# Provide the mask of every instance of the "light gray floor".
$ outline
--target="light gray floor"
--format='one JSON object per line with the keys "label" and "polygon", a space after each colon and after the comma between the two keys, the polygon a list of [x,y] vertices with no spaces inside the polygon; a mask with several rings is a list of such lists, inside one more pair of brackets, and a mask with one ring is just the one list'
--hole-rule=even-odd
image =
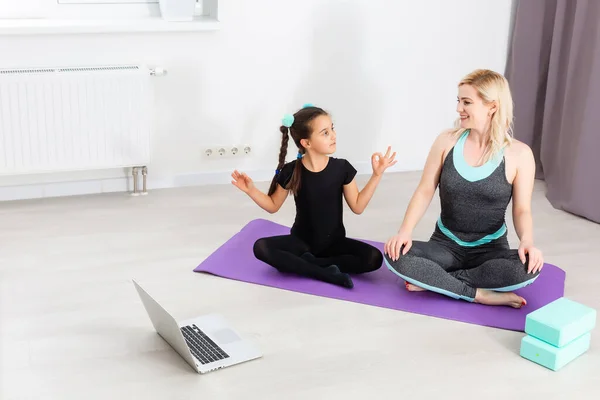
{"label": "light gray floor", "polygon": [[[193,268],[251,219],[262,217],[289,225],[294,215],[293,198],[289,198],[279,214],[268,216],[233,186],[210,186],[154,191],[144,198],[120,194],[0,203],[1,399],[308,399],[423,398],[600,399],[600,328],[594,331],[589,352],[559,372],[552,372],[519,357],[518,352],[523,334],[301,294],[192,273]],[[223,314],[245,335],[256,341],[265,354],[264,358],[200,377],[154,332],[130,280],[135,277],[177,317],[184,318],[215,311]],[[543,195],[543,185],[538,182],[534,196],[535,243],[545,252],[546,260],[567,270],[566,296],[600,310],[600,226],[552,208]],[[386,174],[365,214],[356,216],[345,210],[348,235],[384,241],[397,230],[419,173]],[[415,232],[415,239],[427,239],[440,210],[437,197]],[[511,224],[511,243],[517,243]],[[359,177],[361,188],[367,177]]]}

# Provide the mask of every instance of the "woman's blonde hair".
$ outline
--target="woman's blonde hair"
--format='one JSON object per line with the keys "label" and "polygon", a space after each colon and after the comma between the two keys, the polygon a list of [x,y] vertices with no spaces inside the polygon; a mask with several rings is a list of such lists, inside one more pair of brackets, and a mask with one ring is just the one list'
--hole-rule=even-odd
{"label": "woman's blonde hair", "polygon": [[[508,82],[504,76],[494,71],[483,69],[477,69],[464,77],[459,83],[458,87],[467,84],[472,86],[478,93],[485,105],[496,101],[496,110],[491,119],[489,134],[489,140],[486,151],[483,156],[483,163],[498,155],[503,148],[511,144],[513,139],[513,102]],[[460,128],[460,117],[455,122],[456,134],[459,135],[463,133],[465,129]]]}

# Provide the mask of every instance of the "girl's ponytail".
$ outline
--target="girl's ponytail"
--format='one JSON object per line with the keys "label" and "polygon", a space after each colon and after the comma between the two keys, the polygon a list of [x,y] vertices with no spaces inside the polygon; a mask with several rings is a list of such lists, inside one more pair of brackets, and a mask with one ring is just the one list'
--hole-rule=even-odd
{"label": "girl's ponytail", "polygon": [[278,175],[281,171],[284,165],[287,154],[287,150],[289,138],[289,132],[288,127],[282,125],[280,128],[282,134],[281,149],[280,147],[279,159],[276,171],[271,183],[268,193],[269,197],[275,192],[277,185],[277,179]]}

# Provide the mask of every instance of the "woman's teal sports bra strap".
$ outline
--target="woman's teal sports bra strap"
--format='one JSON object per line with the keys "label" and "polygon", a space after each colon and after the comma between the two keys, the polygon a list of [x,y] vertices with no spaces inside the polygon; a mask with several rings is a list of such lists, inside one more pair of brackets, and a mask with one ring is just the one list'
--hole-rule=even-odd
{"label": "woman's teal sports bra strap", "polygon": [[453,160],[455,168],[462,177],[468,181],[472,182],[484,179],[492,174],[497,167],[499,166],[503,159],[503,149],[501,153],[492,158],[483,165],[476,167],[469,165],[466,161],[464,155],[464,146],[470,131],[466,130],[461,136],[454,147],[454,155]]}

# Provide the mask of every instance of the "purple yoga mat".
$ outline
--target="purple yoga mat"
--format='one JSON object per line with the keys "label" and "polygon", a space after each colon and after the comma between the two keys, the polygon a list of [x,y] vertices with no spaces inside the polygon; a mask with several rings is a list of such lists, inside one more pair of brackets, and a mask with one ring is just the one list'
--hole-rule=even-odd
{"label": "purple yoga mat", "polygon": [[[529,304],[521,309],[497,306],[487,306],[454,299],[433,292],[407,292],[404,286],[404,282],[387,268],[384,263],[380,269],[371,273],[360,275],[353,275],[354,289],[348,289],[322,282],[290,274],[284,274],[256,259],[253,254],[253,243],[261,237],[289,234],[290,228],[262,219],[252,221],[193,270],[226,278],[315,295],[409,312],[475,324],[523,332],[527,314],[563,296],[564,292],[565,272],[554,265],[546,264],[537,280],[532,284],[515,292],[524,297]],[[383,243],[365,241],[383,251]]]}

